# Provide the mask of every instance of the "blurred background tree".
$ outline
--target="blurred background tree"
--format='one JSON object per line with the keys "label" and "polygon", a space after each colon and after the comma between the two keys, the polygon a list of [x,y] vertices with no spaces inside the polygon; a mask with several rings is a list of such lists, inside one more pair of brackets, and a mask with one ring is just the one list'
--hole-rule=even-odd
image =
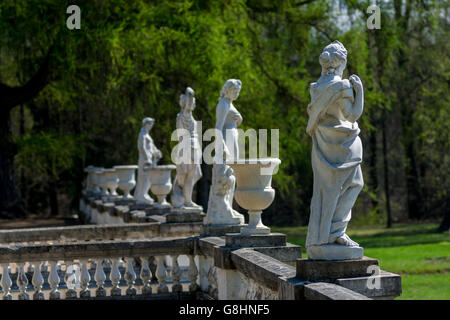
{"label": "blurred background tree", "polygon": [[[136,138],[142,118],[149,116],[157,119],[151,134],[164,156],[160,163],[170,163],[171,148],[177,143],[170,140],[179,108],[178,98],[188,85],[196,91],[195,119],[202,120],[203,131],[214,126],[214,112],[221,87],[228,78],[241,78],[243,87],[236,105],[244,118],[242,129],[280,128],[280,156],[282,164],[273,184],[277,191],[277,198],[265,214],[265,222],[270,225],[298,225],[307,223],[312,187],[312,172],[310,162],[311,141],[305,130],[307,120],[306,107],[309,102],[309,83],[316,81],[320,74],[319,55],[324,46],[338,38],[348,49],[348,66],[345,76],[355,73],[360,76],[365,87],[365,110],[360,122],[364,151],[363,173],[366,184],[354,210],[355,223],[383,222],[390,226],[393,222],[408,219],[441,219],[450,212],[449,167],[448,22],[448,1],[380,1],[382,22],[380,30],[368,30],[366,26],[368,1],[268,0],[193,1],[95,0],[86,1],[5,0],[0,3],[0,106],[1,110],[0,211],[3,216],[16,216],[27,213],[66,215],[76,211],[84,177],[83,168],[89,165],[108,167],[137,162]],[[203,165],[204,176],[197,185],[196,200],[206,207],[210,181],[210,167]],[[81,30],[66,29],[66,7],[76,3],[81,9]]]}

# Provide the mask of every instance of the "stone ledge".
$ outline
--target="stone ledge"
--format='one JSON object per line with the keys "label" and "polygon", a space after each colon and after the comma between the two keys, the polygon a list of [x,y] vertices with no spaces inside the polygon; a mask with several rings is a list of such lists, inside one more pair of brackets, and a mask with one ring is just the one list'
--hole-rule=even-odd
{"label": "stone ledge", "polygon": [[76,242],[60,244],[18,245],[10,246],[0,245],[0,263],[59,260],[70,260],[84,258],[110,258],[114,257],[168,255],[175,254],[191,254],[194,250],[194,238],[154,238],[150,240],[103,241],[81,242]]}
{"label": "stone ledge", "polygon": [[335,284],[318,282],[319,283],[312,283],[304,285],[304,296],[306,300],[372,300],[365,296],[351,290]]}
{"label": "stone ledge", "polygon": [[[401,284],[401,276],[396,274],[380,270],[378,275],[366,276],[367,277],[349,278],[337,279],[335,283],[346,288],[364,295],[365,296],[376,299],[377,298],[393,298],[401,295],[402,291]],[[374,284],[376,280],[379,281],[379,289],[375,288],[369,289],[368,283]]]}
{"label": "stone ledge", "polygon": [[199,212],[193,212],[187,211],[183,212],[183,211],[178,212],[174,212],[174,210],[172,210],[172,212],[166,215],[166,222],[169,223],[174,223],[199,222],[203,222],[203,220],[206,215],[205,213]]}
{"label": "stone ledge", "polygon": [[241,225],[203,225],[203,230],[202,228],[201,236],[223,236],[228,233],[240,233],[241,228],[247,225],[245,224]]}
{"label": "stone ledge", "polygon": [[75,241],[102,239],[108,239],[132,237],[136,238],[143,237],[151,237],[159,235],[159,223],[131,223],[124,225],[87,225],[56,227],[54,227],[18,229],[4,230],[0,230],[0,243],[5,243],[31,241],[48,241],[52,240]]}
{"label": "stone ledge", "polygon": [[282,247],[256,247],[252,249],[269,256],[282,262],[291,264],[295,264],[296,261],[302,257],[302,250],[300,246],[289,243],[286,243],[286,245]]}
{"label": "stone ledge", "polygon": [[281,233],[272,233],[264,235],[243,235],[239,233],[230,233],[225,235],[225,241],[227,247],[280,247],[286,245],[286,235]]}
{"label": "stone ledge", "polygon": [[362,259],[352,260],[320,260],[298,259],[297,262],[297,277],[300,279],[309,281],[328,280],[334,280],[340,278],[345,278],[366,276],[370,275],[367,267],[374,265],[379,266],[378,260],[372,258],[364,257]]}
{"label": "stone ledge", "polygon": [[256,281],[260,284],[273,290],[277,290],[278,288],[280,277],[291,278],[295,276],[295,268],[268,256],[259,252],[249,249],[241,249],[231,252],[231,259],[235,268],[246,276]]}

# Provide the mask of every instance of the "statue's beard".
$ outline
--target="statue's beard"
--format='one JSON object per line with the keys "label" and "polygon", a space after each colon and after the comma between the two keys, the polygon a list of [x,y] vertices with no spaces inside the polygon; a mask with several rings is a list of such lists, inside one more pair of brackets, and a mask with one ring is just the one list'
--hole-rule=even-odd
{"label": "statue's beard", "polygon": [[333,75],[342,76],[342,72],[341,72],[340,68],[330,67],[332,66],[325,68],[322,69],[322,74],[320,75],[324,76]]}

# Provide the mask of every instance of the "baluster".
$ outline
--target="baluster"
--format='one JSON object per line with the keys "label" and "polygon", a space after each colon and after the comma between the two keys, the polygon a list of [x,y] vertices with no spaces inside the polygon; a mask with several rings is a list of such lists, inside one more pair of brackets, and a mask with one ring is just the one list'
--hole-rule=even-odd
{"label": "baluster", "polygon": [[19,271],[17,277],[17,284],[20,290],[20,294],[18,295],[18,299],[21,300],[29,300],[30,298],[26,291],[28,283],[28,281],[24,268],[25,263],[19,263]]}
{"label": "baluster", "polygon": [[103,260],[101,259],[97,259],[96,262],[96,271],[94,277],[97,284],[96,295],[96,297],[105,297],[106,295],[106,290],[104,287],[104,283],[106,280],[106,275],[103,268]]}
{"label": "baluster", "polygon": [[67,287],[67,290],[65,294],[65,298],[68,299],[72,299],[77,298],[77,293],[75,289],[76,277],[76,272],[73,265],[72,261],[67,262],[66,260],[66,267],[64,279]]}
{"label": "baluster", "polygon": [[210,258],[203,255],[199,255],[198,257],[199,267],[198,266],[199,271],[200,287],[202,291],[207,292],[209,283],[208,274],[211,267],[211,263]]}
{"label": "baluster", "polygon": [[171,257],[172,261],[172,265],[171,276],[174,283],[172,287],[172,292],[182,292],[182,286],[180,283],[181,271],[177,260],[179,255],[172,255]]}
{"label": "baluster", "polygon": [[189,286],[189,291],[193,292],[194,291],[198,290],[199,287],[197,283],[198,274],[198,270],[194,260],[195,256],[193,255],[189,255],[189,269],[188,274],[190,281],[191,279],[191,283]]}
{"label": "baluster", "polygon": [[120,283],[121,276],[119,268],[120,258],[114,258],[111,272],[110,277],[113,287],[111,290],[111,296],[120,296],[121,294],[121,290],[119,286],[119,281]]}
{"label": "baluster", "polygon": [[80,279],[82,287],[82,289],[80,292],[80,298],[86,298],[90,297],[90,291],[88,287],[91,278],[89,273],[88,266],[88,261],[89,260],[85,259],[80,261],[81,263],[81,275]]}
{"label": "baluster", "polygon": [[10,294],[10,290],[12,283],[12,281],[9,274],[9,263],[3,263],[2,266],[3,272],[2,276],[2,280],[1,282],[4,294],[3,296],[3,300],[12,300],[12,295]]}
{"label": "baluster", "polygon": [[58,290],[58,285],[60,281],[60,280],[57,270],[58,272],[58,266],[57,261],[50,261],[51,268],[50,273],[48,279],[48,281],[51,287],[52,291],[50,292],[49,299],[52,300],[59,300],[60,298],[60,293]]}
{"label": "baluster", "polygon": [[32,283],[35,289],[35,291],[33,295],[33,300],[44,300],[45,298],[44,293],[41,291],[44,281],[43,277],[41,273],[41,262],[39,261],[35,261],[37,262],[32,262],[34,269],[34,271],[32,279]]}
{"label": "baluster", "polygon": [[157,291],[159,293],[166,293],[168,292],[168,288],[166,284],[166,268],[164,264],[165,260],[165,256],[156,256],[157,263],[156,276],[158,280],[159,285]]}
{"label": "baluster", "polygon": [[128,287],[126,291],[126,295],[134,296],[137,292],[136,288],[134,286],[135,281],[137,276],[134,270],[133,261],[134,259],[131,257],[127,257],[129,258],[126,258],[127,263],[126,267],[125,278],[128,284]]}
{"label": "baluster", "polygon": [[142,289],[142,294],[144,295],[148,295],[152,294],[152,289],[150,284],[151,282],[151,271],[150,271],[148,259],[144,257],[140,257],[141,263],[141,269],[140,276],[142,280],[144,285]]}

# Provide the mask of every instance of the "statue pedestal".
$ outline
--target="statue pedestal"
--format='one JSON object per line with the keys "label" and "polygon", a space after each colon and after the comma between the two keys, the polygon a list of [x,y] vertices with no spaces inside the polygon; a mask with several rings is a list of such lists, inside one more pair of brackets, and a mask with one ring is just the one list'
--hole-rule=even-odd
{"label": "statue pedestal", "polygon": [[286,235],[281,233],[271,233],[263,235],[259,234],[251,235],[246,235],[239,233],[229,233],[225,235],[226,246],[229,247],[271,247],[286,246]]}
{"label": "statue pedestal", "polygon": [[202,208],[191,208],[187,207],[189,208],[173,208],[170,213],[166,216],[166,219],[167,223],[179,223],[198,222],[202,222],[206,214],[202,212]]}
{"label": "statue pedestal", "polygon": [[342,278],[351,278],[368,276],[372,274],[369,268],[371,266],[378,266],[379,264],[377,259],[366,257],[362,257],[361,259],[351,260],[321,260],[297,259],[296,273],[296,277],[305,281],[314,281],[323,280],[327,281]]}
{"label": "statue pedestal", "polygon": [[306,247],[308,258],[312,260],[348,260],[361,259],[363,256],[363,248],[358,246],[359,247],[352,247],[343,245],[335,244],[329,244],[325,245]]}

